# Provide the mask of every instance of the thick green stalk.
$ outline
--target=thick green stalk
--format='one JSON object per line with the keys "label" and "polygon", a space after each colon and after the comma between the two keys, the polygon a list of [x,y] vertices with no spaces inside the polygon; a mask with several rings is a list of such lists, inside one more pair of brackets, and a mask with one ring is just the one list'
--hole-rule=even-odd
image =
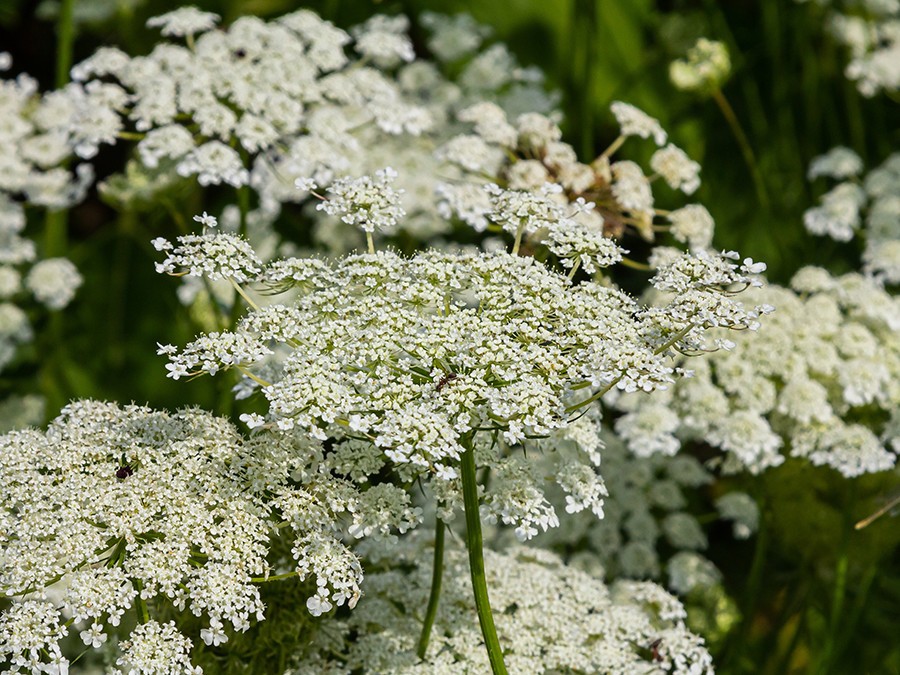
{"label": "thick green stalk", "polygon": [[483,548],[474,452],[469,441],[468,447],[462,455],[460,465],[463,491],[466,526],[466,536],[471,576],[477,612],[482,633],[488,653],[493,675],[506,675],[507,671],[503,659],[503,654],[496,631],[489,601],[484,567]]}
{"label": "thick green stalk", "polygon": [[432,628],[435,620],[442,586],[445,526],[440,518],[436,516],[433,568],[431,590],[420,637],[417,648],[417,654],[421,660],[425,658]]}
{"label": "thick green stalk", "polygon": [[55,84],[56,88],[63,88],[69,81],[69,74],[73,58],[74,32],[74,0],[61,0],[57,22],[57,37],[58,41],[56,59]]}

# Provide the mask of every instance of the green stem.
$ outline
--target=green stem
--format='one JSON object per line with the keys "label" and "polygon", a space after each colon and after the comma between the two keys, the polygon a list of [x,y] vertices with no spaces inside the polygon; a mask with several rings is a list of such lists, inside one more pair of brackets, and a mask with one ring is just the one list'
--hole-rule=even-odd
{"label": "green stem", "polygon": [[[74,0],[62,0],[57,21],[57,44],[55,78],[55,85],[57,89],[63,88],[69,81],[69,75],[73,58],[74,32]],[[48,210],[45,219],[45,249],[44,253],[46,257],[55,257],[64,256],[67,248],[67,228],[68,214],[66,209]],[[65,161],[63,168],[69,163]]]}
{"label": "green stem", "polygon": [[375,254],[375,251],[373,235],[370,231],[366,231],[367,249],[369,254]]}
{"label": "green stem", "polygon": [[63,88],[69,81],[69,75],[73,58],[74,32],[74,8],[75,0],[61,0],[57,24],[57,40],[58,38],[55,78],[55,88]]}
{"label": "green stem", "polygon": [[443,521],[436,516],[433,570],[430,594],[422,629],[418,644],[417,651],[419,658],[424,660],[426,655],[431,632],[436,616],[442,585],[445,527]]}
{"label": "green stem", "polygon": [[511,255],[518,255],[520,249],[521,243],[525,228],[524,225],[520,225],[516,232],[513,249],[512,250]]}
{"label": "green stem", "polygon": [[[230,279],[231,284],[240,297],[247,303],[249,307],[255,311],[259,311],[259,307],[253,300],[234,279]],[[233,328],[236,326],[241,312],[233,312],[230,327]],[[240,306],[235,297],[235,299],[235,306]],[[238,316],[234,316],[235,313]]]}
{"label": "green stem", "polygon": [[284,580],[298,576],[298,571],[291,571],[293,572],[284,573],[279,575],[275,575],[267,577],[255,577],[250,579],[250,582],[253,583],[258,584]]}
{"label": "green stem", "polygon": [[134,580],[133,585],[137,593],[135,600],[135,605],[138,617],[138,623],[143,624],[149,622],[150,618],[148,608],[145,600],[141,596],[141,592],[143,589],[143,584],[138,580]]}
{"label": "green stem", "polygon": [[619,135],[610,145],[600,156],[600,158],[608,158],[618,150],[624,143],[627,138],[625,135]]}
{"label": "green stem", "polygon": [[769,198],[754,153],[747,137],[732,107],[720,89],[715,89],[712,93],[712,97],[720,109],[739,145],[745,162],[751,174],[760,204],[767,209],[769,205]]}
{"label": "green stem", "polygon": [[623,266],[642,271],[652,271],[650,265],[642,263],[623,257],[620,262]]}
{"label": "green stem", "polygon": [[493,675],[506,675],[507,671],[504,664],[502,651],[494,624],[488,596],[483,557],[483,547],[479,508],[479,504],[474,453],[470,442],[463,445],[467,448],[461,457],[460,467],[463,491],[466,526],[466,536],[471,576],[477,612]]}

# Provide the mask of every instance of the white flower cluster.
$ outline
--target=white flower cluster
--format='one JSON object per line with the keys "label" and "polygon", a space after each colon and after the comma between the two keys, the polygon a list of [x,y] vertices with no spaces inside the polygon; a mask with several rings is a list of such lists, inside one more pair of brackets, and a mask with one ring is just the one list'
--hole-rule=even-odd
{"label": "white flower cluster", "polygon": [[[598,397],[594,388],[649,391],[669,383],[674,373],[666,361],[669,348],[694,351],[708,348],[701,335],[708,327],[755,328],[758,310],[747,311],[730,296],[733,285],[759,283],[744,274],[759,268],[749,260],[741,270],[723,258],[686,256],[656,277],[657,287],[677,294],[668,307],[643,308],[620,291],[592,282],[577,285],[533,259],[504,253],[444,253],[433,251],[406,258],[386,252],[355,255],[330,263],[318,260],[288,259],[268,266],[254,279],[280,292],[294,285],[299,293],[291,305],[255,306],[234,331],[203,335],[180,351],[165,345],[170,377],[176,378],[236,367],[259,386],[270,407],[267,417],[247,416],[250,426],[298,427],[320,439],[344,439],[370,443],[406,477],[423,476],[454,482],[461,453],[481,438],[481,461],[498,469],[497,491],[486,500],[489,515],[515,527],[524,539],[559,523],[553,510],[543,497],[543,479],[507,448],[566,427],[574,413]],[[594,476],[595,462],[577,458],[586,468],[582,473],[562,458],[547,477],[568,492],[567,511],[589,508],[599,514],[604,487]],[[527,201],[527,193],[492,189],[500,199],[494,217],[520,228],[550,203],[545,195]],[[200,249],[178,263],[186,269],[201,269],[208,255]],[[215,252],[220,249],[214,238],[228,236],[209,232],[199,242]],[[583,254],[612,260],[616,248],[598,248]],[[359,464],[352,468],[358,480],[366,476]],[[367,461],[371,475],[384,463]]]}
{"label": "white flower cluster", "polygon": [[66,208],[82,200],[94,176],[90,165],[79,164],[73,173],[64,166],[72,153],[65,127],[60,125],[56,117],[58,103],[52,93],[41,97],[37,91],[37,82],[23,74],[12,80],[0,80],[0,145],[4,149],[0,157],[0,371],[16,357],[19,346],[32,340],[33,332],[28,313],[34,301],[53,311],[61,310],[70,303],[83,280],[71,260],[59,257],[40,259],[34,242],[24,235],[26,224],[26,205],[55,209]]}
{"label": "white flower cluster", "polygon": [[[404,532],[417,525],[422,512],[410,505],[407,492],[387,484],[360,490],[325,466],[320,445],[300,437],[276,433],[242,439],[229,423],[197,409],[168,414],[140,407],[86,401],[70,404],[44,434],[33,430],[12,432],[0,438],[0,514],[7,534],[0,542],[0,587],[6,596],[22,596],[0,615],[0,658],[40,660],[44,657],[60,660],[56,644],[72,623],[83,627],[81,640],[96,648],[106,642],[107,632],[116,630],[126,613],[163,599],[208,621],[200,636],[208,644],[226,642],[225,621],[240,632],[264,616],[258,586],[281,567],[302,578],[317,577],[317,591],[307,604],[315,615],[343,603],[356,604],[362,572],[356,557],[341,543],[341,536],[390,538],[394,531]],[[121,644],[123,672],[171,672],[137,665],[148,662],[168,663],[176,651],[186,659],[188,640],[165,625],[144,622]],[[272,538],[286,526],[294,536],[292,559],[267,559]],[[61,579],[65,587],[57,603],[46,599],[45,589]],[[72,619],[62,628],[62,616]]]}
{"label": "white flower cluster", "polygon": [[687,53],[687,58],[675,60],[670,64],[669,73],[670,79],[676,88],[681,90],[708,93],[721,87],[731,74],[731,62],[727,47],[724,43],[700,37]]}
{"label": "white flower cluster", "polygon": [[645,139],[652,137],[657,146],[663,146],[667,139],[667,134],[657,120],[634,106],[617,100],[609,106],[620,127],[620,133],[624,136],[638,136]]}
{"label": "white flower cluster", "polygon": [[[175,40],[160,42],[148,55],[132,57],[115,48],[103,48],[71,70],[77,83],[55,94],[62,126],[74,129],[67,147],[75,147],[80,156],[92,156],[99,143],[115,143],[119,133],[133,127],[139,157],[150,177],[163,172],[196,177],[201,185],[249,186],[260,196],[258,215],[270,224],[279,216],[283,202],[307,202],[309,193],[294,190],[295,179],[308,177],[326,188],[336,176],[369,174],[386,165],[402,168],[402,208],[414,217],[403,222],[417,234],[427,238],[447,227],[436,215],[434,184],[439,163],[432,150],[446,140],[452,127],[444,123],[470,102],[488,96],[521,108],[520,98],[546,111],[553,103],[543,92],[542,80],[520,71],[505,48],[498,45],[482,55],[470,55],[481,44],[482,29],[473,31],[468,46],[452,46],[471,19],[428,16],[437,50],[472,60],[461,72],[458,59],[451,70],[459,74],[456,83],[431,62],[415,58],[406,17],[376,16],[347,33],[308,10],[299,10],[270,22],[246,16],[217,31],[217,15],[185,7],[147,22]],[[326,219],[316,236],[342,253],[353,246],[332,219]],[[484,81],[499,58],[509,66],[501,81]],[[124,175],[124,182],[144,180],[144,174]],[[446,26],[456,26],[456,38],[442,32]]]}
{"label": "white flower cluster", "polygon": [[167,253],[166,259],[161,263],[156,264],[156,272],[177,275],[184,274],[197,277],[206,277],[212,280],[228,279],[238,283],[244,283],[256,277],[262,269],[262,263],[249,243],[237,236],[222,232],[207,232],[201,235],[190,234],[178,237],[177,246],[163,238],[157,238],[152,242],[155,249]]}
{"label": "white flower cluster", "polygon": [[[509,672],[519,674],[542,672],[617,673],[662,672],[687,675],[711,675],[713,662],[701,639],[684,628],[685,611],[677,599],[651,582],[619,582],[609,587],[593,576],[566,564],[550,552],[516,547],[506,553],[486,552],[485,561],[498,633],[504,648],[504,659]],[[454,550],[446,555],[442,597],[425,659],[416,656],[416,638],[420,629],[418,616],[427,601],[431,570],[421,546],[409,545],[401,549],[392,548],[386,563],[406,562],[414,568],[409,572],[395,568],[369,575],[367,595],[349,619],[335,622],[336,631],[328,633],[328,648],[324,642],[288,672],[294,675],[346,672],[358,669],[381,673],[423,673],[447,675],[463,672],[491,672],[476,621],[464,555]]]}
{"label": "white flower cluster", "polygon": [[[69,117],[80,116],[90,117],[88,110],[115,97],[101,86],[79,91],[76,95],[65,89],[39,96],[37,81],[24,74],[14,79],[0,80],[0,143],[4,150],[0,159],[0,214],[16,210],[13,205],[5,203],[9,197],[22,196],[27,203],[54,209],[66,208],[80,201],[93,180],[93,168],[87,164],[77,164],[74,175],[64,165],[77,145],[78,123],[74,121],[69,125]],[[99,131],[100,121],[96,120],[96,133],[104,133]]]}
{"label": "white flower cluster", "polygon": [[[900,301],[870,279],[855,273],[834,277],[821,268],[802,268],[791,281],[792,289],[770,286],[747,293],[754,301],[779,307],[754,340],[738,340],[731,351],[719,351],[693,363],[694,376],[645,401],[621,399],[616,404],[629,412],[618,421],[633,452],[674,452],[681,440],[700,439],[724,452],[723,469],[727,471],[746,469],[754,473],[782,463],[786,454],[831,467],[849,477],[893,468],[900,446],[896,426],[888,422],[900,403]],[[678,417],[655,425],[648,422],[674,414]]]}
{"label": "white flower cluster", "polygon": [[[599,436],[603,444],[602,459],[605,481],[602,519],[595,518],[586,513],[568,517],[565,529],[551,531],[535,540],[537,544],[563,553],[575,547],[581,551],[576,556],[579,562],[603,569],[612,578],[659,578],[666,561],[666,550],[694,553],[706,548],[706,537],[699,523],[687,510],[692,495],[714,478],[696,459],[687,454],[637,456],[626,447],[620,435],[600,431],[599,421],[590,421],[595,431],[562,439],[558,435],[547,440],[547,444],[558,445],[567,441],[580,445],[592,436]],[[550,502],[560,501],[553,496]]]}
{"label": "white flower cluster", "polygon": [[846,3],[847,13],[832,11],[828,27],[832,35],[849,49],[851,58],[845,70],[846,77],[855,82],[858,89],[864,96],[871,97],[882,91],[891,94],[900,90],[900,3],[889,2],[864,2],[865,12],[859,13],[855,3]]}
{"label": "white flower cluster", "polygon": [[368,233],[394,229],[406,214],[401,205],[402,190],[394,190],[390,185],[399,174],[389,167],[376,171],[375,177],[365,176],[356,179],[342,178],[334,181],[328,188],[329,197],[317,205],[317,209],[332,215],[340,216],[344,222],[357,227]]}
{"label": "white flower cluster", "polygon": [[810,233],[828,236],[838,241],[848,241],[861,231],[866,242],[862,257],[864,272],[882,283],[893,285],[900,284],[900,153],[894,153],[878,167],[860,179],[856,178],[863,170],[862,160],[848,148],[835,148],[826,154],[813,160],[809,170],[809,178],[823,176],[844,180],[823,196],[821,205],[808,210],[804,215],[804,224]]}

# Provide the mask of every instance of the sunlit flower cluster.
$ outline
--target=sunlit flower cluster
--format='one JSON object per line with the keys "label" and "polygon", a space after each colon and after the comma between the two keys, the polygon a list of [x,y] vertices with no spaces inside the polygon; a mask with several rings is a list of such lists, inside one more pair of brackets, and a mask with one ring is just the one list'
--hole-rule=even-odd
{"label": "sunlit flower cluster", "polygon": [[745,468],[755,473],[783,463],[785,456],[805,457],[814,464],[830,466],[848,477],[892,468],[900,448],[894,419],[900,398],[900,339],[900,303],[875,282],[855,272],[836,278],[821,268],[807,267],[797,272],[789,288],[769,286],[747,293],[755,301],[772,304],[778,308],[753,340],[735,339],[736,347],[690,362],[695,374],[649,400],[622,397],[615,405],[628,412],[615,423],[634,453],[675,452],[684,440],[699,439],[723,451],[722,466],[727,472]]}
{"label": "sunlit flower cluster", "polygon": [[[400,207],[411,215],[402,222],[420,237],[437,235],[447,225],[435,216],[434,183],[440,161],[433,155],[434,148],[448,138],[451,127],[445,123],[469,102],[489,95],[510,109],[550,110],[554,100],[544,93],[541,75],[520,69],[502,44],[477,54],[485,34],[480,27],[463,39],[460,32],[472,24],[470,18],[428,15],[435,55],[453,62],[454,79],[448,78],[435,63],[415,57],[407,18],[378,16],[347,32],[302,9],[270,22],[245,16],[218,30],[218,15],[186,7],[148,21],[172,41],[160,42],[148,55],[133,57],[115,48],[103,48],[71,70],[77,83],[57,94],[60,113],[66,122],[66,106],[83,111],[67,122],[72,131],[69,144],[80,156],[91,157],[99,144],[134,138],[143,170],[133,169],[115,189],[126,200],[137,194],[128,182],[153,185],[162,172],[195,178],[203,186],[224,184],[252,188],[260,198],[256,217],[271,226],[285,202],[309,202],[309,193],[294,189],[295,179],[311,178],[325,190],[336,177],[366,174],[388,165],[401,169]],[[320,216],[319,240],[344,253],[355,232]],[[501,78],[496,78],[501,62],[505,69]],[[460,70],[460,58],[469,64]]]}
{"label": "sunlit flower cluster", "polygon": [[[142,623],[122,646],[120,665],[157,657],[170,648],[186,656],[189,640],[145,619],[150,604],[167,603],[206,619],[199,637],[208,644],[227,642],[226,624],[236,631],[248,630],[251,621],[265,618],[258,586],[275,573],[317,579],[317,591],[305,603],[314,615],[342,604],[356,604],[363,574],[357,557],[341,542],[342,532],[353,538],[372,537],[390,538],[417,525],[422,511],[411,506],[406,492],[389,484],[361,490],[325,465],[321,445],[307,437],[277,433],[243,439],[230,423],[195,409],[169,414],[135,406],[82,402],[69,405],[45,433],[32,430],[13,432],[0,439],[0,513],[6,533],[0,543],[0,588],[7,595],[33,599],[16,600],[0,617],[0,654],[13,660],[61,657],[56,644],[74,622],[84,643],[99,648],[128,612],[136,611]],[[270,541],[292,532],[292,558],[269,557]],[[58,601],[51,601],[45,591],[60,580],[64,586]]]}

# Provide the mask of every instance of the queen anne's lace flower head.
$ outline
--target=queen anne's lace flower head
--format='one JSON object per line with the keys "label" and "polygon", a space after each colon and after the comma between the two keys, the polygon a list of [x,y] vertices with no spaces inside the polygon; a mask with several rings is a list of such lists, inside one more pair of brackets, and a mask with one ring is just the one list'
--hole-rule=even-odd
{"label": "queen anne's lace flower head", "polygon": [[650,163],[651,168],[664,179],[671,188],[680,190],[689,195],[696,191],[700,184],[699,173],[700,165],[689,158],[685,152],[671,143],[664,148],[657,150],[651,158]]}
{"label": "queen anne's lace flower head", "polygon": [[671,62],[669,72],[670,78],[675,87],[682,90],[707,93],[720,88],[727,80],[731,71],[730,57],[726,45],[722,42],[710,40],[706,38],[701,38],[687,51],[687,59],[679,59]]}
{"label": "queen anne's lace flower head", "polygon": [[366,176],[356,179],[345,178],[334,181],[328,188],[329,197],[318,204],[317,209],[332,215],[340,216],[344,222],[358,227],[366,232],[371,233],[377,230],[389,230],[396,227],[405,214],[401,204],[402,190],[395,190],[391,185],[398,175],[393,169],[387,167],[375,172],[374,177]]}
{"label": "queen anne's lace flower head", "polygon": [[167,36],[183,37],[211,30],[215,27],[219,20],[219,16],[210,12],[204,12],[192,6],[188,6],[151,18],[147,22],[147,26],[151,28],[160,28],[162,35]]}
{"label": "queen anne's lace flower head", "polygon": [[[855,273],[836,278],[821,268],[804,268],[792,279],[793,290],[771,286],[750,291],[747,300],[778,308],[755,339],[729,339],[731,349],[710,353],[692,379],[680,380],[672,387],[672,400],[664,409],[678,418],[677,424],[668,428],[672,443],[698,437],[723,451],[723,467],[726,471],[749,470],[756,473],[783,463],[785,455],[807,458],[812,464],[830,466],[847,477],[890,469],[896,462],[895,430],[885,420],[868,428],[856,422],[859,410],[879,410],[878,419],[886,420],[900,400],[900,392],[894,384],[900,371],[900,343],[897,339],[900,316],[898,301],[872,280]],[[660,405],[647,400],[620,419],[619,425],[639,414],[651,415]]]}
{"label": "queen anne's lace flower head", "polygon": [[658,121],[634,106],[617,100],[610,107],[620,127],[620,133],[624,136],[638,136],[645,139],[652,137],[657,146],[662,146],[666,143],[667,135],[660,125]]}
{"label": "queen anne's lace flower head", "polygon": [[[558,557],[545,551],[517,548],[506,554],[486,552],[485,560],[491,591],[491,602],[499,632],[504,638],[504,661],[511,672],[552,672],[575,668],[583,672],[639,672],[653,668],[684,675],[711,675],[713,662],[702,641],[683,626],[686,613],[679,600],[651,582],[620,582],[608,587],[589,574],[562,563]],[[438,672],[490,672],[490,665],[473,617],[472,594],[464,557],[455,551],[447,555],[441,601],[425,659],[420,659],[415,652],[419,626],[416,610],[426,603],[430,584],[431,566],[421,563],[429,557],[416,545],[382,554],[386,562],[408,561],[413,567],[411,572],[388,570],[370,575],[369,592],[348,620],[336,622],[337,632],[329,634],[330,649],[313,649],[290,673],[326,672],[363,667],[379,672],[433,673]],[[374,644],[391,645],[391,649],[375,648]]]}

